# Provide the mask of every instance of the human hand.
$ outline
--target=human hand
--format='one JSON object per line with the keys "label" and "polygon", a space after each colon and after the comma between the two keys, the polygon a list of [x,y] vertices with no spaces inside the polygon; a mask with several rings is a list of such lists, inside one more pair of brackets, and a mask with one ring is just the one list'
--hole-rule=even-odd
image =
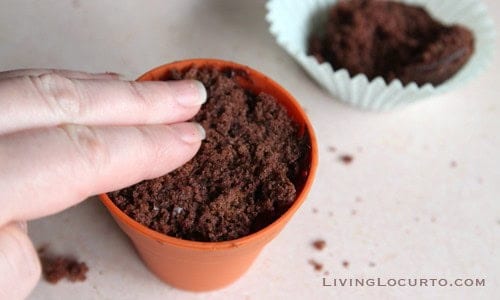
{"label": "human hand", "polygon": [[120,81],[115,74],[94,74],[57,70],[17,70],[0,73],[0,291],[0,299],[24,299],[37,283],[40,275],[40,265],[37,254],[27,234],[25,221],[55,213],[76,204],[89,196],[122,188],[140,181],[160,176],[182,165],[195,155],[205,134],[199,124],[182,122],[195,115],[206,98],[206,92],[202,84],[196,81],[154,82],[136,82]]}

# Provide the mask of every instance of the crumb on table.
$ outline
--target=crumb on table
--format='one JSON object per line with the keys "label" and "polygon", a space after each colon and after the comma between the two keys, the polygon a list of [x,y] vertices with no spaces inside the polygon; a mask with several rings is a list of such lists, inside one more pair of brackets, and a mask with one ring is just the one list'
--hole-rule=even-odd
{"label": "crumb on table", "polygon": [[321,239],[317,239],[319,240],[315,240],[312,244],[315,249],[320,251],[323,250],[326,246],[326,241]]}
{"label": "crumb on table", "polygon": [[42,272],[44,279],[50,283],[55,284],[61,280],[61,279],[65,278],[72,282],[81,281],[86,281],[86,274],[89,269],[85,262],[79,262],[75,259],[69,257],[61,256],[50,256],[45,254],[45,248],[41,248],[39,251],[39,255],[42,267]]}

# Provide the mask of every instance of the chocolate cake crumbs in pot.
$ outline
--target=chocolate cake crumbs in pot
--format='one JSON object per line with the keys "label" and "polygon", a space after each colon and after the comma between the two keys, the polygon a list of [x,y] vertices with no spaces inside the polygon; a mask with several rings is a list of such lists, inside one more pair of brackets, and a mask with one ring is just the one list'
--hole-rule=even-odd
{"label": "chocolate cake crumbs in pot", "polygon": [[299,128],[288,115],[286,109],[282,106],[270,95],[264,93],[254,94],[240,86],[235,78],[247,76],[244,70],[229,70],[219,71],[206,67],[171,71],[169,79],[175,80],[186,79],[196,79],[201,81],[207,89],[208,99],[193,120],[200,123],[206,129],[206,136],[197,155],[188,163],[176,170],[162,177],[142,182],[135,185],[109,194],[113,202],[130,217],[154,230],[171,236],[189,240],[214,242],[236,239],[252,233],[268,225],[284,213],[295,200],[301,179],[301,169],[304,159],[308,154],[308,136],[299,136]]}

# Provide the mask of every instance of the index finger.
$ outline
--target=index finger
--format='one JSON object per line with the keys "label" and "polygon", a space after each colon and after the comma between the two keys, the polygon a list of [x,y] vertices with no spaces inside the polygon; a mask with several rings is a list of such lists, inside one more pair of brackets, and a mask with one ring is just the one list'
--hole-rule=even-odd
{"label": "index finger", "polygon": [[10,133],[27,129],[55,126],[63,124],[73,123],[85,125],[128,125],[173,123],[186,120],[194,116],[202,103],[206,100],[206,90],[200,82],[194,80],[172,81],[134,82],[114,80],[86,80],[69,78],[56,74],[50,73],[37,76],[26,76],[10,78],[0,80],[0,134]]}
{"label": "index finger", "polygon": [[194,123],[178,123],[173,125],[117,126],[93,127],[78,125],[69,125],[18,132],[0,137],[0,227],[12,221],[29,220],[58,212],[81,201],[89,196],[122,188],[143,180],[158,177],[179,167],[193,157],[197,151],[205,134],[201,126]]}

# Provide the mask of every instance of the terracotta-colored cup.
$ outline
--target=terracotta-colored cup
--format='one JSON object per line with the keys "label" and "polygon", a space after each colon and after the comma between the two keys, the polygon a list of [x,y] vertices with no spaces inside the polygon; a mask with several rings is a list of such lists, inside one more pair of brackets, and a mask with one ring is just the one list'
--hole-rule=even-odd
{"label": "terracotta-colored cup", "polygon": [[175,62],[158,67],[139,77],[137,81],[164,80],[168,75],[169,70],[176,69],[180,70],[191,67],[201,67],[206,66],[222,70],[233,69],[238,82],[245,88],[254,93],[265,92],[275,97],[287,110],[289,114],[301,128],[301,134],[308,135],[310,142],[310,150],[308,156],[303,164],[302,178],[298,184],[297,197],[294,203],[282,216],[266,227],[256,232],[244,237],[229,241],[219,242],[201,242],[185,240],[168,236],[155,231],[135,221],[120,210],[105,193],[99,196],[101,200],[121,228],[131,239],[143,261],[154,274],[167,283],[178,288],[195,291],[202,291],[211,290],[223,287],[233,282],[241,276],[250,266],[263,247],[277,235],[305,200],[313,181],[318,163],[317,144],[313,129],[304,111],[290,93],[266,76],[246,66],[231,62],[212,59],[194,59]]}

